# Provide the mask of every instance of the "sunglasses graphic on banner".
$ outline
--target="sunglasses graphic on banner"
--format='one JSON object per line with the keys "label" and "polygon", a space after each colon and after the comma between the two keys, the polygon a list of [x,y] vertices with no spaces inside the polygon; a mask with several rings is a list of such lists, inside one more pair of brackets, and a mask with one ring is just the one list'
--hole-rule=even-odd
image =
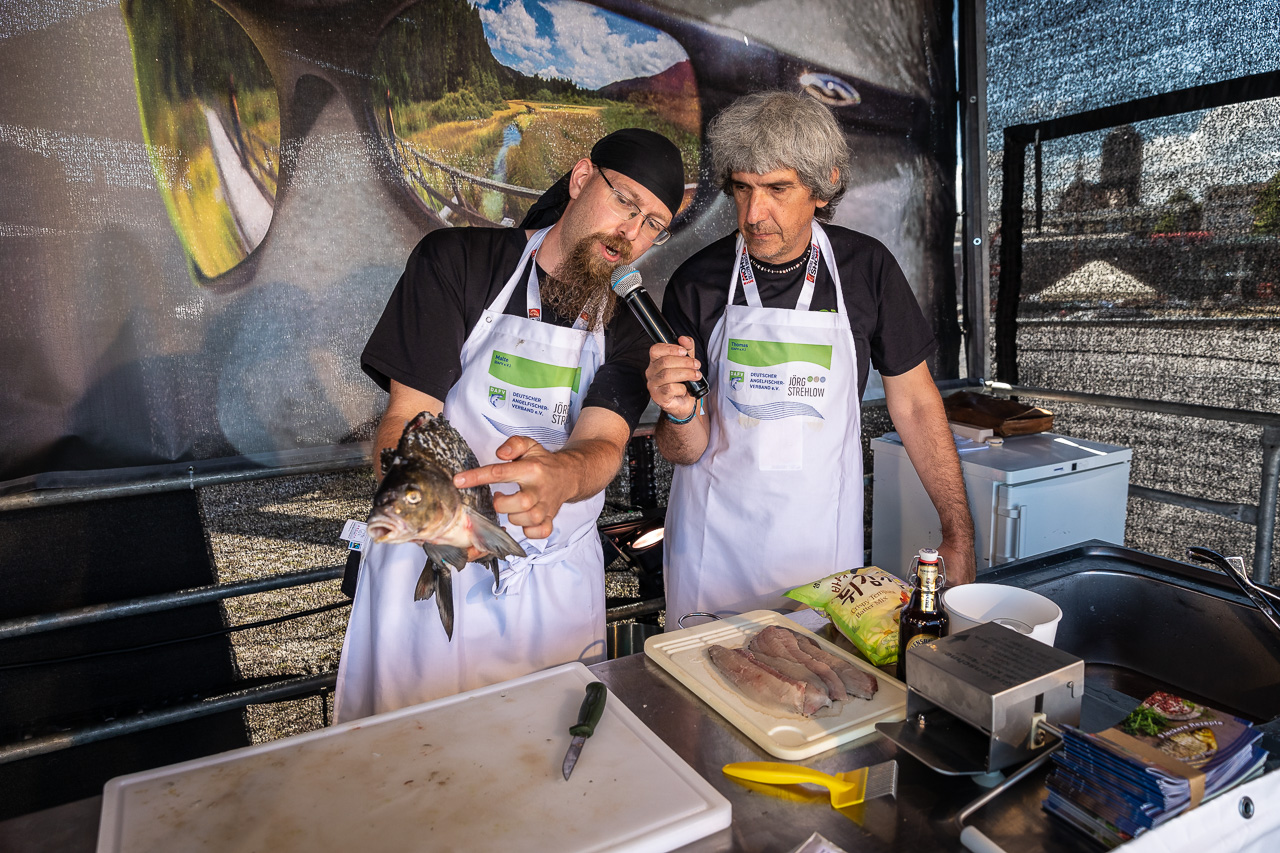
{"label": "sunglasses graphic on banner", "polygon": [[928,132],[929,103],[815,66],[723,29],[630,0],[554,0],[362,0],[324,5],[244,0],[127,0],[123,8],[130,35],[141,118],[166,206],[197,283],[218,290],[234,290],[253,280],[256,250],[268,236],[278,199],[287,190],[302,141],[325,102],[339,92],[368,136],[364,146],[379,171],[402,190],[400,202],[429,229],[446,226],[515,224],[539,196],[606,134],[621,127],[642,126],[668,135],[681,151],[689,186],[671,231],[676,232],[711,201],[718,189],[699,180],[706,122],[741,94],[772,88],[804,90],[831,107],[847,131],[923,140]]}

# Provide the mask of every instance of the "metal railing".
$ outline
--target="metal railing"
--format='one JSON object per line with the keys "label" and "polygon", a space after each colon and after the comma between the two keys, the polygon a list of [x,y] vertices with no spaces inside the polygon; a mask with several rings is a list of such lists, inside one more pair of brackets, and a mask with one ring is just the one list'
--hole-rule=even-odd
{"label": "metal railing", "polygon": [[[281,477],[349,471],[372,466],[372,441],[303,450],[247,455],[230,459],[213,459],[153,466],[128,470],[134,477],[116,482],[89,482],[84,485],[43,488],[37,482],[34,490],[0,496],[0,512],[21,510],[121,497],[187,490],[223,484]],[[88,478],[103,472],[84,472]]]}
{"label": "metal railing", "polygon": [[[131,716],[126,719],[109,720],[50,735],[28,738],[15,743],[0,745],[0,765],[65,749],[258,704],[319,694],[333,690],[336,680],[336,670],[311,676],[291,676],[263,684]],[[208,603],[280,589],[308,585],[342,578],[344,566],[316,568],[227,584],[217,584],[40,615],[0,620],[0,640],[9,639]],[[606,612],[606,622],[614,622],[657,613],[665,606],[663,598],[611,607]]]}
{"label": "metal railing", "polygon": [[274,682],[169,707],[156,711],[103,722],[55,734],[30,738],[16,743],[0,746],[0,765],[65,749],[241,708],[250,705],[317,694],[334,688],[337,672],[331,671],[319,675],[287,677]]}
{"label": "metal railing", "polygon": [[[0,764],[248,706],[319,693],[333,688],[337,673],[332,671],[313,676],[296,676],[131,716],[126,719],[109,720],[52,735],[29,738],[16,743],[0,745]],[[302,586],[341,578],[344,568],[339,566],[292,572],[246,581],[206,586],[40,615],[0,621],[0,640],[14,638],[202,604],[279,589]],[[290,614],[287,618],[309,614]]]}
{"label": "metal railing", "polygon": [[[391,140],[391,150],[405,178],[434,202],[473,225],[482,226],[492,226],[500,224],[489,219],[467,202],[463,190],[463,184],[470,184],[485,189],[524,199],[537,200],[543,192],[475,175],[432,158],[411,144],[397,137]],[[453,193],[452,199],[437,190],[427,179],[425,170],[440,172],[448,182]]]}
{"label": "metal railing", "polygon": [[0,640],[8,639],[175,609],[273,590],[300,586],[342,578],[344,567],[338,566],[292,572],[228,584],[216,584],[103,604],[70,609],[54,613],[0,620]]}

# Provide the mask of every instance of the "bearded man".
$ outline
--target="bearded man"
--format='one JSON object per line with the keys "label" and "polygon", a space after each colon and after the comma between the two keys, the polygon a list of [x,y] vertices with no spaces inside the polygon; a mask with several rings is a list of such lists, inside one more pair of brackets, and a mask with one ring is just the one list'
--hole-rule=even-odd
{"label": "bearded man", "polygon": [[610,272],[665,240],[685,189],[679,150],[662,135],[632,127],[606,136],[537,202],[520,228],[460,228],[435,230],[418,243],[362,356],[362,367],[390,396],[377,433],[375,451],[395,446],[406,422],[420,412],[443,413],[469,443],[481,466],[455,476],[457,487],[491,486],[500,521],[528,556],[502,561],[498,584],[483,566],[472,566],[454,576],[455,618],[452,640],[446,636],[433,601],[413,601],[413,590],[426,558],[419,545],[372,545],[360,570],[337,680],[335,719],[340,722],[415,704],[576,660],[591,664],[604,656],[604,563],[596,527],[605,488],[619,470],[626,444],[648,400],[644,379],[650,341],[629,311],[616,312]]}

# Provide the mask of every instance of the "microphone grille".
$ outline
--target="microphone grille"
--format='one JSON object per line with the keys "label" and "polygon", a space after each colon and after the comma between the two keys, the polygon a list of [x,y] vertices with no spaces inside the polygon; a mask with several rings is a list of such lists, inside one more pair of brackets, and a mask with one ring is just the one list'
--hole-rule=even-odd
{"label": "microphone grille", "polygon": [[621,264],[611,272],[611,286],[615,293],[624,297],[635,289],[642,286],[642,276],[631,264]]}

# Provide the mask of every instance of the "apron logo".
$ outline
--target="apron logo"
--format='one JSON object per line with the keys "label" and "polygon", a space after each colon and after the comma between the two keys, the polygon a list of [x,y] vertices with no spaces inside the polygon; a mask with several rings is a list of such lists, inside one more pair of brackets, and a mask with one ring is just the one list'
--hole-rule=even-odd
{"label": "apron logo", "polygon": [[745,378],[743,371],[730,371],[729,375],[729,379],[731,387],[735,391],[739,389]]}
{"label": "apron logo", "polygon": [[540,308],[528,308],[528,318],[532,320],[540,320],[541,311]]}
{"label": "apron logo", "polygon": [[826,390],[818,386],[820,378],[813,376],[789,376],[787,397],[822,397]]}
{"label": "apron logo", "polygon": [[503,408],[506,404],[507,394],[506,389],[499,387],[489,386],[489,404],[495,408]]}

